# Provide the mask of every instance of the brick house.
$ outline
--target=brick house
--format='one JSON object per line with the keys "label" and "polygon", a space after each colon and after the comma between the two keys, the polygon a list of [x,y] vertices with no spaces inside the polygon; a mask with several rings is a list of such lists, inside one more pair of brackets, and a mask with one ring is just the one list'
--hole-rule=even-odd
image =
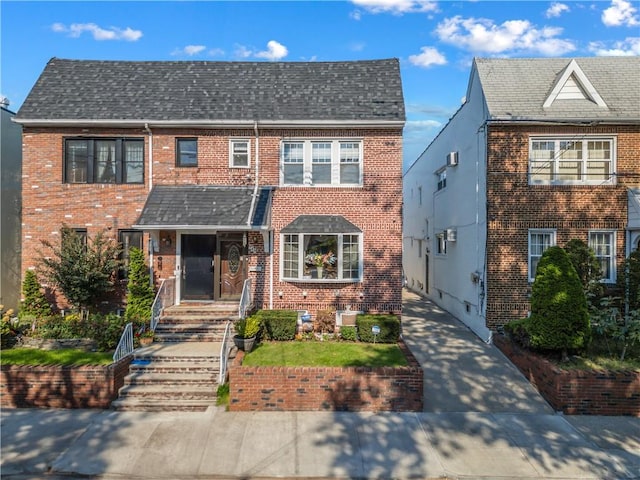
{"label": "brick house", "polygon": [[[91,237],[104,229],[127,249],[134,245],[145,250],[155,282],[175,277],[176,302],[238,300],[246,278],[251,281],[256,308],[343,309],[396,312],[401,310],[401,243],[402,133],[405,117],[399,65],[396,59],[344,62],[145,62],[68,60],[53,58],[47,65],[15,118],[23,127],[23,161],[22,270],[34,269],[41,240],[57,240],[63,224]],[[58,307],[63,308],[66,301],[58,295]]]}
{"label": "brick house", "polygon": [[480,337],[490,342],[492,331],[511,320],[526,316],[530,307],[529,298],[537,261],[549,245],[563,246],[574,237],[591,245],[605,272],[604,283],[612,286],[626,256],[640,245],[640,57],[601,57],[597,58],[474,59],[464,103],[404,176],[404,269],[407,286],[424,295],[465,322]]}

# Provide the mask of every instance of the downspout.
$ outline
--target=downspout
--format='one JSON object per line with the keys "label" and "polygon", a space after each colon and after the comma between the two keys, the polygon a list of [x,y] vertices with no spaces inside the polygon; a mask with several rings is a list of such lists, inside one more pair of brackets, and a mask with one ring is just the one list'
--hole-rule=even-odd
{"label": "downspout", "polygon": [[[149,136],[149,176],[148,180],[149,184],[149,190],[150,192],[152,187],[153,173],[153,135],[148,123],[145,123],[144,128]],[[150,231],[148,244],[149,246],[149,263],[150,283],[153,288],[154,285],[154,269],[153,265],[154,255],[154,242]]]}

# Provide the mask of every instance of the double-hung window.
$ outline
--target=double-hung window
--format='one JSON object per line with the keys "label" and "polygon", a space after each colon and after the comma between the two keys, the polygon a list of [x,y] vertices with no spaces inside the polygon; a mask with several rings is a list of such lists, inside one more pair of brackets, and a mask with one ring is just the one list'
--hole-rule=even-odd
{"label": "double-hung window", "polygon": [[282,277],[286,280],[324,281],[359,281],[362,276],[362,234],[308,234],[296,233],[294,234],[282,234]]}
{"label": "double-hung window", "polygon": [[589,247],[594,251],[596,258],[600,264],[601,267],[602,277],[601,281],[607,283],[615,283],[616,279],[615,250],[615,233],[611,231],[593,231],[589,233]]}
{"label": "double-hung window", "polygon": [[113,183],[128,183],[135,184],[144,182],[144,139],[80,138],[66,138],[64,144],[65,148],[64,155],[64,183],[100,183],[104,184]]}
{"label": "double-hung window", "polygon": [[230,140],[230,168],[250,168],[249,156],[250,158],[250,149],[248,140]]}
{"label": "double-hung window", "polygon": [[534,281],[538,264],[542,255],[547,248],[556,245],[556,234],[555,230],[540,230],[537,229],[529,231],[528,248],[528,272],[530,282]]}
{"label": "double-hung window", "polygon": [[436,254],[441,255],[446,255],[447,251],[447,239],[446,232],[441,232],[436,234],[435,239],[436,237]]}
{"label": "double-hung window", "polygon": [[585,137],[569,137],[547,138],[532,137],[530,141],[529,164],[529,180],[531,184],[592,184],[613,183],[615,166],[615,138]]}
{"label": "double-hung window", "polygon": [[437,191],[444,189],[446,186],[446,168],[442,168],[436,172],[437,180]]}
{"label": "double-hung window", "polygon": [[292,140],[282,142],[281,153],[281,185],[362,185],[362,141],[324,140]]}

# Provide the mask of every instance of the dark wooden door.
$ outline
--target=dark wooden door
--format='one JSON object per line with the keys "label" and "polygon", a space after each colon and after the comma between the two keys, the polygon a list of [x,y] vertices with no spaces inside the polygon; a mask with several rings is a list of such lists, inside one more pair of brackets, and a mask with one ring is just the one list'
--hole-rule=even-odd
{"label": "dark wooden door", "polygon": [[246,255],[242,235],[235,237],[219,238],[220,278],[220,294],[219,298],[224,300],[239,299],[241,295],[244,281],[246,278]]}

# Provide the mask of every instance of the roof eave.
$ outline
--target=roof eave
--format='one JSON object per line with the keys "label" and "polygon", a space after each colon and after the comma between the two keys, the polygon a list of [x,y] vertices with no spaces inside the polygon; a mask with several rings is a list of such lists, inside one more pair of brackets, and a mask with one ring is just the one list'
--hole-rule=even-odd
{"label": "roof eave", "polygon": [[223,230],[228,231],[232,230],[239,231],[253,231],[267,229],[269,228],[263,225],[257,226],[237,225],[190,225],[178,224],[148,225],[133,224],[131,228],[147,231],[164,230],[205,230],[209,231],[216,230],[218,231]]}
{"label": "roof eave", "polygon": [[565,124],[596,125],[636,125],[640,124],[640,118],[586,118],[582,117],[570,118],[527,117],[499,116],[493,116],[486,121],[491,124],[546,124],[550,125]]}

